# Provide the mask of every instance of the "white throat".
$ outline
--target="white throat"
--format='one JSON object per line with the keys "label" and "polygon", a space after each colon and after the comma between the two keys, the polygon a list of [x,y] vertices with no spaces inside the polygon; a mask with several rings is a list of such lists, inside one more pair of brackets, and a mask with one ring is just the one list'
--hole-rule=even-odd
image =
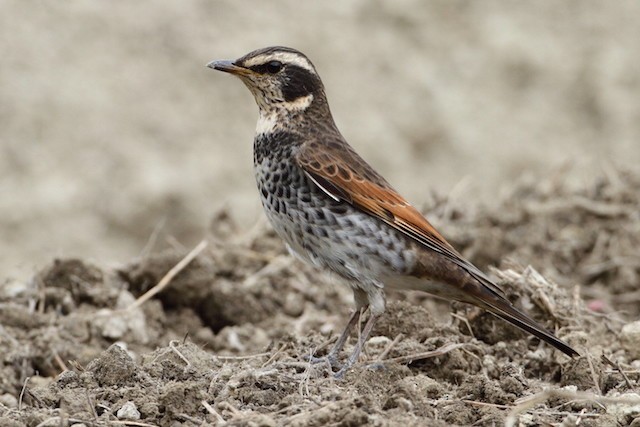
{"label": "white throat", "polygon": [[310,106],[314,98],[313,93],[306,96],[300,97],[290,102],[283,101],[265,108],[260,107],[259,117],[256,126],[256,135],[266,134],[276,132],[288,121],[296,114],[304,111]]}

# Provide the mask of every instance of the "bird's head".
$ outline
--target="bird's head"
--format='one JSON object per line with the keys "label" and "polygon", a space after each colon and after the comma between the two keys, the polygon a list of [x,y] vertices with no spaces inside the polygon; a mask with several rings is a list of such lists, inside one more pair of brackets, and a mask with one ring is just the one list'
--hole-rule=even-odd
{"label": "bird's head", "polygon": [[261,112],[269,113],[275,110],[291,112],[297,112],[304,111],[314,103],[326,103],[323,85],[313,64],[305,55],[294,49],[283,47],[269,47],[251,52],[236,60],[217,60],[207,64],[210,68],[232,74],[240,78],[253,94]]}

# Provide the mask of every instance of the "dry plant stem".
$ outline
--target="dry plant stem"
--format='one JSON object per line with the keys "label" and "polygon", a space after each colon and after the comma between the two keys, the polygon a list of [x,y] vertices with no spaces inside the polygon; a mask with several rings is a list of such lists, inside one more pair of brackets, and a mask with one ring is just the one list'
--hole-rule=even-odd
{"label": "dry plant stem", "polygon": [[170,349],[176,354],[186,363],[187,367],[191,366],[191,362],[177,349],[176,344],[179,341],[173,340],[169,342],[169,345]]}
{"label": "dry plant stem", "polygon": [[325,348],[330,347],[334,348],[332,347],[336,344],[335,343],[339,337],[335,336],[330,336],[329,338],[318,346],[313,349],[313,354],[320,352],[318,351],[323,351]]}
{"label": "dry plant stem", "polygon": [[478,401],[468,400],[463,399],[462,402],[477,406],[488,407],[492,407],[500,409],[508,409],[512,408],[512,406],[501,404],[496,404]]}
{"label": "dry plant stem", "polygon": [[68,368],[57,352],[53,351],[55,352],[53,353],[55,362],[57,363],[60,368],[62,372],[70,370]]}
{"label": "dry plant stem", "polygon": [[395,346],[404,336],[401,332],[394,339],[383,351],[378,357],[376,360],[378,362],[382,361]]}
{"label": "dry plant stem", "polygon": [[555,318],[557,318],[556,314],[555,313],[555,306],[548,296],[542,289],[538,289],[536,293],[535,294],[539,299],[542,306],[546,311],[549,314]]}
{"label": "dry plant stem", "polygon": [[631,389],[633,388],[632,384],[631,384],[630,380],[626,374],[621,368],[619,364],[612,362],[609,358],[604,355],[601,355],[601,360],[605,363],[614,368],[615,371],[621,374],[627,386]]}
{"label": "dry plant stem", "polygon": [[468,319],[464,316],[460,315],[456,313],[451,313],[451,316],[461,321],[466,325],[471,337],[475,339],[475,336],[472,329]]}
{"label": "dry plant stem", "polygon": [[[468,400],[463,399],[462,402],[470,404],[475,406],[488,407],[492,407],[500,409],[511,409],[515,407],[512,405],[496,404],[484,402]],[[532,413],[546,415],[554,415],[561,416],[576,415],[569,411],[551,411],[545,408],[546,409],[534,410],[530,412]],[[578,414],[582,417],[597,417],[602,415],[602,413],[592,412],[587,412],[586,413],[584,409]]]}
{"label": "dry plant stem", "polygon": [[288,344],[286,343],[284,343],[279,349],[275,351],[272,355],[266,362],[261,365],[261,368],[265,368],[264,367],[269,365],[270,364],[284,351]]}
{"label": "dry plant stem", "polygon": [[404,356],[397,357],[385,360],[385,362],[408,363],[419,360],[440,356],[445,354],[451,351],[461,348],[465,346],[465,344],[459,343],[451,343],[440,347],[436,350]]}
{"label": "dry plant stem", "polygon": [[308,386],[310,375],[312,363],[312,356],[313,352],[311,352],[309,360],[307,363],[307,366],[304,372],[301,380],[298,387],[298,391],[300,396],[309,396],[310,394],[309,388]]}
{"label": "dry plant stem", "polygon": [[98,420],[98,415],[88,390],[87,390],[85,395],[88,408],[91,412],[94,418],[94,421],[97,422]]}
{"label": "dry plant stem", "polygon": [[203,240],[179,262],[165,274],[165,275],[158,283],[158,284],[142,295],[131,305],[126,310],[132,310],[139,307],[152,297],[159,293],[167,287],[176,275],[180,272],[198,256],[207,246],[207,242]]}
{"label": "dry plant stem", "polygon": [[598,394],[598,395],[602,395],[602,391],[599,385],[598,377],[594,366],[591,354],[588,352],[586,352],[587,361],[589,365],[592,378],[592,379],[594,383],[595,389]]}
{"label": "dry plant stem", "polygon": [[240,411],[236,408],[230,403],[226,401],[222,401],[218,405],[221,409],[225,409],[230,411],[232,413],[232,417],[236,417],[242,415],[242,412]]}
{"label": "dry plant stem", "polygon": [[24,396],[27,386],[28,382],[30,379],[30,377],[26,377],[24,381],[23,386],[20,393],[19,397],[18,406],[18,411],[21,411],[22,409],[22,404]]}
{"label": "dry plant stem", "polygon": [[222,416],[207,402],[204,399],[201,403],[207,411],[207,412],[215,417],[217,423],[220,424],[226,424],[226,422]]}
{"label": "dry plant stem", "polygon": [[539,393],[520,400],[518,405],[513,408],[505,420],[505,427],[514,427],[518,425],[518,415],[522,414],[537,405],[553,397],[562,398],[570,400],[585,400],[604,405],[608,403],[617,404],[623,404],[636,405],[640,404],[640,397],[624,397],[612,398],[600,396],[592,393],[584,392],[572,392],[567,390],[551,389]]}
{"label": "dry plant stem", "polygon": [[249,355],[239,356],[218,356],[220,355],[213,356],[217,359],[225,361],[228,360],[242,360],[269,356],[272,354],[270,352],[264,352],[266,353],[261,353]]}

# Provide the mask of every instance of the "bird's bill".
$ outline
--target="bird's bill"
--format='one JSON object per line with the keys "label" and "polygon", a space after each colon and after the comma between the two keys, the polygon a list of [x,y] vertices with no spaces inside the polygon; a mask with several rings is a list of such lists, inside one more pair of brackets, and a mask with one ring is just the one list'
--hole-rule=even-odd
{"label": "bird's bill", "polygon": [[250,69],[239,66],[233,63],[233,61],[227,60],[215,60],[206,65],[208,67],[217,70],[225,72],[236,75],[247,75],[253,72]]}

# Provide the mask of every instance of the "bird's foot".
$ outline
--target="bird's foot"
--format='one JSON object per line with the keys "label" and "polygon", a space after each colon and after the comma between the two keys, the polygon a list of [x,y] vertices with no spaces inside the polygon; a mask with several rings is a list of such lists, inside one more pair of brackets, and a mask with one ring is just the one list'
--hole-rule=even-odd
{"label": "bird's foot", "polygon": [[387,368],[384,362],[379,360],[378,360],[365,366],[367,369],[377,371],[382,371],[387,369]]}
{"label": "bird's foot", "polygon": [[[338,380],[342,380],[347,372],[354,364],[345,363],[338,371],[333,374],[334,378]],[[385,364],[381,361],[377,361],[367,365],[366,366],[367,369],[377,371],[382,371],[387,369]]]}
{"label": "bird's foot", "polygon": [[349,371],[354,364],[354,363],[349,360],[338,370],[338,371],[333,374],[333,376],[336,380],[340,380],[344,379],[345,374]]}
{"label": "bird's foot", "polygon": [[338,362],[337,357],[335,354],[330,353],[325,356],[319,357],[309,355],[304,357],[305,360],[312,364],[325,364],[334,369],[341,369],[342,365]]}

